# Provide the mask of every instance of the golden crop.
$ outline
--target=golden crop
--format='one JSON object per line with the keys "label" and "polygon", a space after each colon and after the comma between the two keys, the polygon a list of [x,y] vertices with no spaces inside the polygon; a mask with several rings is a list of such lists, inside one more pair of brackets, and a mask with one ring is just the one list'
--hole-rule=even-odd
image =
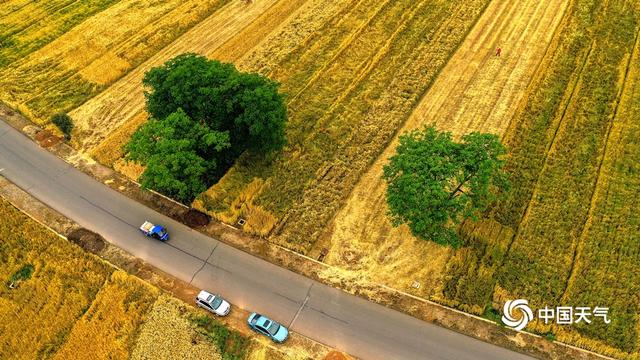
{"label": "golden crop", "polygon": [[[36,22],[31,32],[38,36],[39,46],[20,47],[24,39],[16,37],[17,46],[11,46],[3,50],[9,57],[19,59],[14,62],[0,63],[0,99],[19,109],[41,125],[47,123],[51,115],[61,111],[68,111],[84,102],[140,64],[219,8],[229,0],[195,0],[185,1],[127,0],[119,1],[75,1],[72,6],[59,11],[61,1],[46,2],[48,6],[28,5],[26,11],[31,7],[39,8],[43,22]],[[68,16],[75,21],[87,17],[85,21],[74,27],[66,27],[55,32],[60,37],[52,36],[50,27],[73,25],[65,22]],[[22,14],[20,21],[39,18],[17,12],[15,16]],[[12,4],[1,4],[0,13],[16,6]],[[5,17],[11,21],[13,12]]]}
{"label": "golden crop", "polygon": [[140,329],[136,343],[131,354],[131,359],[135,360],[150,359],[166,359],[171,358],[189,360],[187,359],[200,360],[221,360],[220,351],[211,343],[206,341],[196,333],[193,325],[188,317],[194,313],[193,308],[188,307],[177,299],[164,295],[159,297],[148,314],[145,322]]}
{"label": "golden crop", "polygon": [[[34,358],[41,356],[54,354],[64,340],[76,321],[91,305],[96,295],[110,276],[112,268],[51,232],[31,220],[3,200],[0,200],[0,246],[0,300],[0,332],[3,344],[0,348],[0,358]],[[30,279],[19,283],[16,289],[10,289],[5,282],[16,271],[25,264],[33,265],[35,270]]]}
{"label": "golden crop", "polygon": [[91,306],[74,325],[65,342],[53,358],[61,360],[73,358],[78,359],[128,359],[134,343],[138,335],[140,325],[145,320],[145,315],[159,294],[159,290],[140,280],[119,270],[112,273],[110,278],[97,294]]}
{"label": "golden crop", "polygon": [[[213,341],[199,334],[189,317],[197,313],[195,309],[168,295],[160,295],[160,290],[121,270],[115,270],[112,266],[38,224],[6,202],[0,199],[0,271],[0,336],[2,343],[0,347],[0,358],[32,359],[37,358],[71,359],[146,359],[151,358],[220,359],[220,352]],[[5,283],[18,270],[27,264],[34,266],[32,277],[13,284]]]}
{"label": "golden crop", "polygon": [[[234,63],[243,71],[260,72],[281,82],[289,104],[288,147],[271,159],[244,154],[229,172],[191,205],[227,223],[248,220],[242,229],[313,257],[328,247],[326,261],[335,266],[320,276],[344,284],[375,281],[475,314],[492,316],[506,299],[523,297],[538,305],[608,305],[616,322],[609,326],[558,327],[532,323],[532,330],[572,344],[619,357],[638,358],[640,346],[640,271],[638,178],[640,91],[639,33],[640,7],[632,0],[556,0],[493,1],[487,0],[259,0],[250,5],[231,0],[101,0],[75,1],[61,11],[62,0],[41,1],[9,0],[0,4],[0,98],[43,125],[54,112],[70,111],[76,126],[72,145],[133,179],[144,169],[123,160],[122,146],[147,118],[141,81],[146,71],[179,54],[191,51]],[[0,224],[0,276],[7,280],[27,263],[35,268],[32,278],[0,293],[0,331],[7,346],[0,348],[0,357],[66,356],[80,352],[140,358],[152,353],[159,358],[173,349],[197,358],[220,357],[207,343],[186,344],[193,332],[182,305],[162,295],[149,311],[158,291],[105,265],[38,227],[2,202],[0,217],[8,220]],[[397,134],[429,124],[459,136],[473,130],[501,134],[510,150],[508,166],[514,184],[510,199],[495,205],[481,221],[464,223],[459,229],[466,245],[456,251],[414,238],[406,227],[393,228],[388,220],[382,167],[395,150]],[[162,344],[162,326],[174,329],[177,337]],[[105,334],[91,343],[81,341],[95,333]],[[51,293],[42,304],[31,300]],[[133,341],[137,329],[143,329],[135,347]],[[496,47],[504,49],[500,58],[493,55]]]}

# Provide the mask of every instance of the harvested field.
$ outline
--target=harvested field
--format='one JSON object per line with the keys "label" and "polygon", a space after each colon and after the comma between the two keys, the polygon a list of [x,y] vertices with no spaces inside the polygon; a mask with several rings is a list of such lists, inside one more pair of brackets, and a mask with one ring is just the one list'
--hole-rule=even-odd
{"label": "harvested field", "polygon": [[229,0],[194,0],[186,1],[172,0],[168,1],[150,0],[123,0],[84,21],[37,51],[7,67],[0,72],[0,99],[19,109],[38,123],[46,123],[51,115],[58,112],[71,110],[91,97],[160,50],[225,4]]}
{"label": "harvested field", "polygon": [[[75,122],[77,128],[76,135],[79,147],[85,150],[96,146],[117,128],[138,115],[144,108],[144,99],[142,81],[145,73],[151,68],[162,64],[171,58],[186,52],[191,52],[205,55],[210,53],[219,47],[253,21],[261,14],[274,4],[276,0],[263,0],[247,5],[240,1],[231,2],[212,15],[199,23],[175,41],[161,50],[104,91],[70,113]],[[220,29],[213,34],[210,29]]]}
{"label": "harvested field", "polygon": [[[474,131],[491,132],[502,136],[512,119],[532,77],[541,62],[552,40],[553,32],[560,22],[567,6],[567,1],[527,1],[523,2],[493,2],[456,52],[398,133],[404,133],[430,124],[459,136]],[[386,214],[386,184],[382,178],[382,167],[395,152],[397,136],[361,178],[343,208],[336,216],[331,230],[326,234],[327,242],[319,244],[330,249],[327,261],[350,270],[360,271],[379,282],[407,290],[414,280],[422,284],[420,289],[412,291],[428,298],[441,284],[445,266],[452,253],[450,249],[415,239],[406,227],[393,228]],[[502,56],[497,58],[494,54],[496,47],[503,47]]]}
{"label": "harvested field", "polygon": [[461,41],[486,5],[485,1],[466,2],[462,4],[438,3],[429,7],[425,2],[383,2],[362,0],[338,13],[319,31],[307,39],[303,46],[294,51],[272,70],[272,76],[282,82],[284,91],[290,94],[288,135],[289,145],[284,154],[271,163],[265,164],[246,158],[239,161],[229,174],[207,192],[196,205],[215,213],[222,209],[211,207],[220,204],[232,205],[253,183],[253,176],[266,178],[265,184],[254,199],[245,200],[281,222],[272,237],[288,247],[305,252],[313,243],[373,157],[389,139],[404,116],[408,116],[415,103]]}
{"label": "harvested field", "polygon": [[8,0],[0,3],[0,69],[42,47],[84,20],[118,2],[120,0],[77,0],[73,1],[65,0],[34,1],[26,0]]}

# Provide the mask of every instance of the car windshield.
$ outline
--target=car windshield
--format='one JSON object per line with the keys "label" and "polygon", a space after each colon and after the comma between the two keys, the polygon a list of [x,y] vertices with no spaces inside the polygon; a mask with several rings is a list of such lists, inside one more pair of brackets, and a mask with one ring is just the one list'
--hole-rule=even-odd
{"label": "car windshield", "polygon": [[212,307],[215,309],[217,309],[222,303],[222,299],[220,297],[216,296],[211,302]]}
{"label": "car windshield", "polygon": [[277,333],[280,327],[280,326],[278,323],[274,322],[272,322],[270,326],[268,328],[269,333],[273,336],[274,335]]}

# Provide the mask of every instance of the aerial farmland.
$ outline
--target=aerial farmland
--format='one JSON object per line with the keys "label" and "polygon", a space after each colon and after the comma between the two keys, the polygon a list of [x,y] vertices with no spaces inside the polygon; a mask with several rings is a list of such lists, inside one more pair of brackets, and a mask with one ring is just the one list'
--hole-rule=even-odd
{"label": "aerial farmland", "polygon": [[[524,331],[542,337],[549,347],[571,345],[586,358],[640,359],[640,152],[640,2],[630,0],[116,0],[8,0],[0,3],[0,103],[31,125],[15,127],[25,133],[44,132],[69,154],[115,174],[107,181],[90,172],[108,186],[115,176],[146,190],[150,164],[133,155],[145,126],[159,126],[149,73],[179,68],[175,59],[232,64],[235,71],[275,84],[286,109],[283,145],[274,151],[243,150],[224,164],[196,195],[173,199],[208,220],[198,230],[242,250],[317,281],[384,305],[392,303],[384,289],[472,318],[479,317],[509,328],[507,308],[513,299],[526,299],[533,312]],[[80,352],[96,355],[86,358],[177,358],[193,351],[193,358],[272,358],[274,353],[234,328],[242,321],[221,327],[164,291],[53,235],[0,198],[0,273],[2,282],[28,272],[18,290],[0,290],[0,335],[24,333],[41,321],[44,327],[28,339],[13,334],[0,349],[0,357],[65,359]],[[509,184],[495,192],[484,207],[441,222],[456,234],[450,246],[417,233],[417,221],[399,221],[391,200],[390,167],[410,141],[424,137],[423,128],[448,135],[452,144],[466,144],[471,133],[491,136],[505,148],[492,170],[503,172]],[[321,358],[331,349],[350,352],[327,340],[314,338],[300,330],[301,334],[328,347],[300,354],[300,339],[278,358]],[[15,293],[27,288],[34,294],[51,297],[39,311],[18,305],[32,295]],[[527,353],[528,340],[513,334],[514,350],[544,358],[567,358],[552,352]],[[176,329],[177,342],[152,349],[162,327]],[[449,195],[476,196],[476,182],[462,183]],[[559,310],[569,308],[584,315],[581,321],[560,322]],[[473,329],[467,335],[505,346]],[[554,322],[541,315],[551,307],[559,312]],[[234,337],[224,344],[208,341],[221,334]],[[63,116],[69,119],[68,131],[53,119]],[[89,344],[81,340],[95,333],[105,334]],[[417,311],[394,304],[393,309],[415,315]],[[308,296],[290,323],[290,328],[308,302]],[[452,321],[428,317],[428,321],[445,325]],[[34,192],[30,195],[65,214]],[[119,192],[140,201],[121,185]],[[0,177],[6,165],[0,153]],[[455,179],[442,182],[455,189]],[[193,115],[184,105],[179,113]],[[39,345],[27,350],[25,341]]]}

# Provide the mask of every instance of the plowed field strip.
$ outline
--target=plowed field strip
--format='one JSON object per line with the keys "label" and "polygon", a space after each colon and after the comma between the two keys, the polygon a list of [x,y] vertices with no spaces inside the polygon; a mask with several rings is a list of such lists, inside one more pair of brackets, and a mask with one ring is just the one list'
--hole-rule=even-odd
{"label": "plowed field strip", "polygon": [[[331,66],[338,61],[338,59],[345,51],[351,47],[354,40],[364,31],[369,28],[371,22],[379,16],[380,16],[382,10],[389,4],[389,0],[385,0],[380,2],[373,13],[365,21],[361,23],[359,27],[340,43],[332,57],[327,60],[323,65],[319,67],[307,81],[302,88],[293,95],[290,100],[291,103],[295,102],[302,94],[307,89],[311,86],[321,77],[323,77],[329,66]],[[340,21],[343,22],[347,18],[341,18]],[[367,4],[361,1],[358,5],[362,4],[367,5]],[[329,38],[325,36],[324,39]]]}
{"label": "plowed field strip", "polygon": [[322,74],[324,69],[335,61],[335,58],[345,51],[352,42],[380,12],[385,6],[389,5],[389,1],[363,0],[352,1],[351,6],[344,7],[334,14],[330,21],[326,22],[323,26],[287,56],[272,71],[270,75],[283,84],[283,90],[294,98],[300,95],[301,89],[307,88],[311,84]]}
{"label": "plowed field strip", "polygon": [[[286,58],[291,58],[293,53],[306,46],[321,33],[328,31],[327,25],[337,18],[343,19],[347,10],[355,6],[352,0],[310,0],[293,13],[273,31],[268,36],[264,36],[259,44],[236,59],[238,67],[246,71],[260,72],[264,74],[270,74],[278,68],[278,64],[284,63]],[[264,28],[260,29],[264,34]]]}
{"label": "plowed field strip", "polygon": [[257,46],[261,41],[281,23],[282,19],[285,19],[304,5],[308,0],[292,0],[288,1],[278,1],[257,19],[221,46],[207,56],[225,62],[236,62],[253,48]]}
{"label": "plowed field strip", "polygon": [[[567,1],[531,1],[513,2],[493,1],[458,50],[452,57],[399,133],[414,129],[427,124],[434,124],[440,128],[451,131],[458,135],[473,131],[486,131],[502,134],[508,125],[525,91],[553,36],[553,30],[559,24],[567,5]],[[345,205],[336,217],[331,242],[330,261],[348,267],[345,257],[346,253],[363,251],[359,256],[365,256],[372,251],[371,245],[379,249],[376,254],[392,247],[397,251],[412,257],[416,264],[424,265],[420,259],[428,257],[446,259],[445,250],[436,249],[426,243],[407,239],[408,235],[405,228],[393,228],[386,217],[385,184],[381,177],[383,166],[394,152],[397,145],[396,137],[361,178]],[[438,267],[445,264],[440,261],[435,266],[421,272],[416,268],[406,272],[417,271],[427,278],[433,280],[438,277]],[[377,262],[380,269],[388,267],[397,271],[398,259]],[[495,47],[503,47],[503,54],[499,59],[493,55]],[[436,285],[432,284],[422,289],[427,293]],[[412,261],[402,261],[409,267]],[[385,271],[372,271],[371,274],[381,273]]]}

